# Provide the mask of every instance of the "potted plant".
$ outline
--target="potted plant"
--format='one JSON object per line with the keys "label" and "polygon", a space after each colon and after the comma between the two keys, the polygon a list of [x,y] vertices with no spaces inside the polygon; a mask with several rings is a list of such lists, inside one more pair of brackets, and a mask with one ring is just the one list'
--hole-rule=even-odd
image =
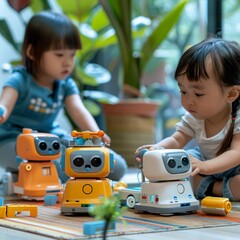
{"label": "potted plant", "polygon": [[171,11],[165,15],[162,19],[158,19],[150,25],[148,30],[143,37],[142,44],[137,49],[135,46],[135,40],[132,27],[132,0],[125,1],[119,0],[99,0],[99,1],[108,17],[112,27],[116,34],[121,55],[121,61],[119,81],[121,86],[122,92],[120,101],[114,104],[104,103],[103,107],[107,124],[107,131],[112,138],[112,147],[127,159],[129,165],[133,165],[134,153],[137,147],[147,143],[152,143],[155,141],[156,121],[156,115],[161,106],[161,102],[145,98],[141,91],[141,84],[142,76],[150,60],[153,56],[154,52],[167,37],[172,28],[178,20],[188,0],[179,1]]}
{"label": "potted plant", "polygon": [[[83,45],[83,49],[78,53],[74,76],[83,95],[84,101],[93,115],[98,115],[101,109],[96,101],[102,103],[103,109],[105,114],[107,131],[112,138],[112,147],[123,155],[122,149],[128,149],[129,153],[133,154],[135,148],[143,143],[154,141],[155,129],[155,116],[161,103],[153,101],[144,97],[141,92],[141,77],[146,67],[154,52],[168,35],[169,32],[177,21],[187,1],[188,0],[184,0],[177,4],[167,15],[153,23],[149,20],[145,25],[142,20],[138,29],[135,19],[131,18],[132,8],[132,0],[115,0],[73,1],[58,0],[56,1],[64,13],[70,17],[78,25]],[[86,90],[86,86],[96,87],[111,80],[111,73],[98,64],[90,62],[98,50],[107,49],[110,46],[119,46],[121,58],[119,81],[120,91],[119,98],[108,93],[98,91]],[[0,32],[11,45],[19,52],[21,43],[15,41],[10,31],[6,22],[2,19],[0,22]],[[40,1],[32,0],[33,1],[15,0],[16,1],[7,1],[15,3],[12,7],[16,7],[16,2],[26,2],[31,8],[35,12],[45,9],[50,9],[53,7],[44,0]],[[143,44],[135,50],[134,41],[140,38],[144,39]],[[17,8],[20,17],[22,8]],[[126,100],[126,95],[132,98]],[[145,128],[142,126],[150,126],[150,128]],[[132,135],[126,135],[132,131]],[[147,18],[137,18],[145,20]],[[140,129],[136,128],[140,125]]]}
{"label": "potted plant", "polygon": [[132,21],[132,0],[125,1],[119,0],[98,0],[103,7],[109,19],[117,37],[118,41],[118,45],[120,49],[121,58],[122,62],[120,82],[122,83],[123,89],[127,89],[134,94],[135,92],[137,96],[141,96],[140,90],[141,84],[141,77],[148,63],[153,56],[154,52],[167,37],[170,31],[175,24],[178,20],[188,0],[183,0],[176,4],[174,8],[165,16],[160,21],[160,18],[150,24],[148,32],[143,37],[144,39],[140,47],[136,48],[134,44],[135,39],[133,36],[133,32],[131,23]]}

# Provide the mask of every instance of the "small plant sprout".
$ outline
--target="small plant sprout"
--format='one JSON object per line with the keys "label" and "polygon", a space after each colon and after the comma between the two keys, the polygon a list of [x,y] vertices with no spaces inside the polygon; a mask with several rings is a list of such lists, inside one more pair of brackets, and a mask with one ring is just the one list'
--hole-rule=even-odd
{"label": "small plant sprout", "polygon": [[110,223],[117,220],[120,216],[121,218],[123,211],[127,208],[123,207],[119,208],[120,204],[120,198],[117,196],[110,196],[112,197],[104,198],[102,204],[98,205],[95,205],[89,209],[89,214],[93,216],[98,220],[104,220],[105,222],[104,230],[103,231],[103,240],[107,239],[106,238],[108,228]]}

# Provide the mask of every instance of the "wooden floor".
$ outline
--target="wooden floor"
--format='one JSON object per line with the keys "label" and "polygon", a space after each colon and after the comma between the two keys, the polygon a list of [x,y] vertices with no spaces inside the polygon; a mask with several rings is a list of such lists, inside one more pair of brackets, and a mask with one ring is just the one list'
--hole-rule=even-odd
{"label": "wooden floor", "polygon": [[[114,237],[109,237],[106,239],[113,240],[146,240],[150,239],[155,240],[182,240],[180,239],[189,240],[201,240],[205,239],[212,240],[239,240],[240,236],[240,230],[239,226],[229,226],[227,227],[223,227],[211,228],[191,230],[185,230],[169,232],[165,232],[148,234],[134,235],[130,235]],[[33,234],[0,227],[0,239],[3,240],[28,240],[26,239],[33,240],[49,240],[53,238],[49,238]],[[100,240],[102,238],[96,238]]]}
{"label": "wooden floor", "polygon": [[[180,239],[189,240],[201,240],[205,239],[210,240],[240,240],[240,227],[236,225],[236,226],[219,227],[189,230],[184,230],[167,232],[163,232],[148,234],[137,234],[121,236],[108,237],[107,239],[112,240],[146,240],[150,239],[155,240],[182,240]],[[34,234],[19,231],[7,228],[0,227],[0,240],[24,240],[28,239],[35,240],[48,240],[53,238],[44,237]],[[129,183],[133,186],[138,183],[136,176],[136,171],[130,168],[129,171],[123,179],[125,181]],[[94,238],[99,240],[102,238]]]}
{"label": "wooden floor", "polygon": [[165,232],[149,234],[133,235],[122,236],[116,237],[111,237],[107,239],[111,240],[150,240],[148,239],[157,240],[205,240],[203,239],[212,240],[239,240],[240,238],[240,230],[239,226],[229,226],[229,227],[207,228],[203,229],[191,230],[185,230],[169,232]]}

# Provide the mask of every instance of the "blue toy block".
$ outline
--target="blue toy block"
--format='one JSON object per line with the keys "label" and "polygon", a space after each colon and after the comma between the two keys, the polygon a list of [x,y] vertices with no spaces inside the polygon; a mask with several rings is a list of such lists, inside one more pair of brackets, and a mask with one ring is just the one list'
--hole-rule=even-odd
{"label": "blue toy block", "polygon": [[45,195],[44,198],[44,205],[47,206],[53,206],[57,204],[57,196],[55,195]]}
{"label": "blue toy block", "polygon": [[[83,226],[83,234],[86,235],[90,235],[102,233],[104,228],[105,222],[103,219],[102,221],[88,222],[84,223]],[[109,226],[107,231],[111,231],[116,229],[116,224],[115,222],[111,222],[109,225]]]}
{"label": "blue toy block", "polygon": [[2,197],[0,197],[0,206],[4,206],[4,198]]}

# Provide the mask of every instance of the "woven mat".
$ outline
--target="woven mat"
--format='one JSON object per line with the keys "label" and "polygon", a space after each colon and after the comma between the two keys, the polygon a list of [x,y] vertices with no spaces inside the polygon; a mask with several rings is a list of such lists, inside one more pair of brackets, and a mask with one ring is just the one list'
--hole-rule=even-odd
{"label": "woven mat", "polygon": [[[147,233],[167,231],[181,230],[212,227],[240,225],[240,213],[239,209],[234,209],[226,216],[210,216],[199,211],[195,214],[170,216],[162,216],[155,214],[140,213],[133,210],[127,210],[124,214],[123,218],[128,224],[124,224],[120,218],[116,225],[116,230],[108,233],[108,236],[126,235],[133,234]],[[56,239],[87,239],[83,234],[82,224],[86,222],[95,221],[94,218],[86,215],[76,216],[62,216],[58,205],[53,207],[45,207],[42,203],[38,203],[39,207],[37,218],[29,217],[28,212],[23,212],[14,218],[0,219],[0,226],[32,233],[39,235]],[[90,238],[100,237],[100,235],[95,235]],[[28,201],[24,204],[30,204]]]}

